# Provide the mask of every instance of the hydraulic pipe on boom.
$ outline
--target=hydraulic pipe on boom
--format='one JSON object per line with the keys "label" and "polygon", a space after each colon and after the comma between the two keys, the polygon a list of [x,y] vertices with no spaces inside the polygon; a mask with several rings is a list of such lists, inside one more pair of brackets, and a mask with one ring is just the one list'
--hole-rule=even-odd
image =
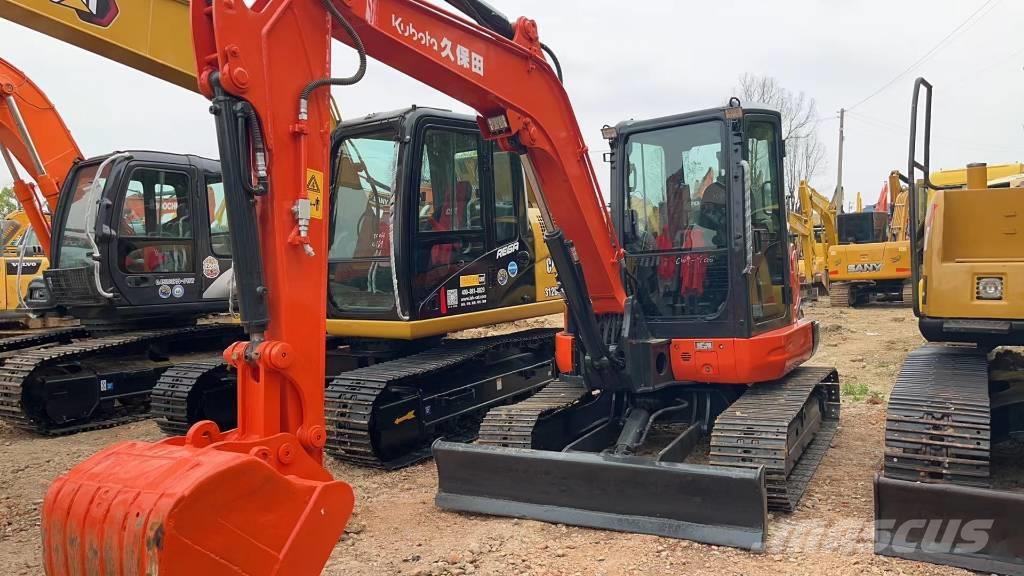
{"label": "hydraulic pipe on boom", "polygon": [[[14,181],[15,194],[36,233],[45,253],[49,258],[50,242],[50,226],[45,215],[45,211],[55,212],[62,182],[74,164],[84,158],[70,132],[45,93],[22,72],[5,60],[0,59],[0,153]],[[27,171],[32,183],[22,179],[14,159]],[[40,202],[40,193],[45,207]]]}

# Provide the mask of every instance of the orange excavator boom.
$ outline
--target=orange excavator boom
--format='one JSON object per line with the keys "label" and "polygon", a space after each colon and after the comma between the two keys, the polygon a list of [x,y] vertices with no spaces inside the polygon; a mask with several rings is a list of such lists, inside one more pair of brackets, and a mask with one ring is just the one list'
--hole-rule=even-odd
{"label": "orange excavator boom", "polygon": [[[14,191],[48,257],[50,248],[50,226],[45,216],[46,211],[55,212],[62,182],[75,162],[84,158],[63,120],[43,91],[22,72],[5,60],[0,59],[0,153],[14,181]],[[27,171],[31,182],[22,179],[15,163],[14,158]],[[40,201],[40,194],[45,206]]]}
{"label": "orange excavator boom", "polygon": [[568,98],[543,56],[534,22],[521,18],[506,38],[419,0],[359,2],[260,0],[250,8],[234,0],[190,3],[201,91],[212,99],[220,149],[242,319],[251,339],[228,348],[224,357],[238,369],[239,428],[225,433],[209,422],[197,423],[186,436],[152,444],[129,442],[111,447],[77,466],[50,487],[43,509],[44,557],[48,575],[86,573],[98,565],[110,574],[178,574],[220,573],[305,575],[319,573],[351,513],[353,498],[349,485],[332,480],[320,464],[325,440],[323,397],[327,243],[324,214],[311,206],[330,205],[323,179],[328,170],[331,117],[327,90],[332,34],[359,47],[362,36],[367,53],[477,108],[483,118],[482,129],[504,147],[526,153],[527,172],[536,188],[546,190],[545,218],[563,223],[586,272],[594,313],[622,313],[625,296],[619,273],[619,250]]}

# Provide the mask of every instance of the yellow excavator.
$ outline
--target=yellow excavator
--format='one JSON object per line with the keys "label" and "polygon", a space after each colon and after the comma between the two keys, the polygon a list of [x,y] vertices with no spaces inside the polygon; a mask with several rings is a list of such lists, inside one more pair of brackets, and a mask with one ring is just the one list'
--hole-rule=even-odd
{"label": "yellow excavator", "polygon": [[900,174],[894,171],[889,175],[886,186],[874,208],[836,215],[838,243],[828,248],[828,262],[830,305],[836,308],[845,308],[869,303],[873,300],[902,301],[909,304],[911,297],[909,243],[906,234],[907,209],[905,188],[901,185]]}
{"label": "yellow excavator", "polygon": [[[866,304],[872,301],[902,301],[907,307],[913,303],[908,230],[908,191],[904,176],[897,171],[892,171],[878,201],[870,210],[864,211],[861,206],[861,195],[857,194],[857,210],[851,213],[841,214],[836,218],[839,241],[829,246],[827,264],[832,307],[842,308]],[[987,171],[988,187],[1004,187],[1009,185],[1009,180],[1024,173],[1024,163],[1011,163],[989,166]],[[931,182],[938,186],[964,187],[967,183],[967,168],[957,168],[938,171],[930,175]]]}
{"label": "yellow excavator", "polygon": [[[1024,174],[1024,163],[1008,163],[1004,164],[990,164],[986,166],[987,178],[987,186],[991,188],[1007,186],[1011,180]],[[956,186],[963,187],[968,184],[968,177],[969,167],[952,169],[938,170],[929,175],[929,181],[936,186]]]}
{"label": "yellow excavator", "polygon": [[[945,174],[942,185],[932,179],[929,170],[932,85],[920,77],[915,83],[911,115],[908,166],[910,205],[913,302],[921,333],[929,343],[911,352],[904,362],[888,400],[883,467],[875,482],[876,553],[955,566],[985,573],[1024,574],[1024,533],[1020,529],[1024,511],[1024,491],[1020,469],[1024,458],[1024,375],[1020,356],[1010,349],[1024,344],[1024,268],[1024,187],[992,186],[986,164],[972,164],[958,174]],[[917,155],[919,103],[924,99],[923,161]]]}
{"label": "yellow excavator", "polygon": [[796,238],[799,254],[798,266],[802,293],[805,298],[817,299],[817,295],[828,295],[829,280],[827,265],[827,256],[829,247],[838,244],[838,236],[836,226],[836,214],[837,208],[834,201],[830,201],[819,193],[803,179],[798,189],[799,210],[788,211],[788,217],[790,233]]}
{"label": "yellow excavator", "polygon": [[25,297],[33,280],[41,277],[43,272],[49,267],[49,260],[44,253],[43,247],[28,220],[27,216],[23,210],[15,210],[7,215],[0,223],[2,229],[3,251],[0,258],[2,291],[0,291],[0,321],[26,322],[30,316],[30,312],[26,306]]}
{"label": "yellow excavator", "polygon": [[[332,137],[332,174],[311,174],[306,186],[316,213],[331,219],[326,335],[328,339],[327,451],[336,457],[359,464],[392,468],[429,456],[429,443],[438,436],[469,439],[488,408],[528,395],[549,381],[553,330],[534,330],[501,337],[445,339],[452,332],[563,312],[564,306],[529,183],[517,158],[482,138],[474,118],[431,108],[415,107],[340,123]],[[177,0],[104,1],[83,3],[0,0],[0,16],[195,91],[198,86],[190,37],[188,4]],[[152,392],[152,409],[164,431],[176,434],[198,420],[212,419],[226,429],[235,427],[235,376],[219,356],[172,366],[162,373]],[[213,253],[226,246],[227,233],[210,224]],[[333,207],[318,203],[325,186],[332,186]],[[216,260],[208,273],[204,262],[202,276],[217,277]]]}

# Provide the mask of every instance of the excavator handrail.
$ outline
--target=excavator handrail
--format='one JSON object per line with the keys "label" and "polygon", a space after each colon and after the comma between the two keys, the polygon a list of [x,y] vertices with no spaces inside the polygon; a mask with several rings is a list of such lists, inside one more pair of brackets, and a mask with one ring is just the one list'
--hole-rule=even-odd
{"label": "excavator handrail", "polygon": [[[48,257],[50,248],[50,225],[44,212],[55,213],[62,183],[74,164],[83,158],[82,153],[59,113],[43,91],[20,70],[5,60],[0,59],[0,150],[15,182],[16,195]],[[22,180],[11,156],[26,170],[34,185]],[[45,207],[40,204],[36,190],[41,194]]]}

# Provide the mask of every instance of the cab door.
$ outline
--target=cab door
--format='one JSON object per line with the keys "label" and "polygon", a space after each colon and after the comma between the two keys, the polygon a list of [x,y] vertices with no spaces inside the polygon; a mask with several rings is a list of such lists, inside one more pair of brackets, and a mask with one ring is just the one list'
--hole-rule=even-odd
{"label": "cab door", "polygon": [[517,155],[502,152],[482,139],[476,126],[463,121],[432,118],[417,129],[418,152],[413,166],[411,188],[416,198],[411,219],[416,231],[410,235],[413,275],[414,319],[424,319],[476,312],[532,301],[535,297],[535,281],[532,274],[531,245],[525,215],[525,195],[521,168]]}
{"label": "cab door", "polygon": [[230,294],[232,258],[229,226],[222,177],[219,173],[204,173],[196,189],[196,242],[200,275],[200,296],[206,303],[225,302]]}
{"label": "cab door", "polygon": [[199,176],[192,167],[141,163],[133,163],[126,167],[114,211],[114,236],[108,269],[118,293],[134,306],[151,305],[167,306],[197,301],[201,294],[200,273],[196,240],[196,209],[193,191]]}

